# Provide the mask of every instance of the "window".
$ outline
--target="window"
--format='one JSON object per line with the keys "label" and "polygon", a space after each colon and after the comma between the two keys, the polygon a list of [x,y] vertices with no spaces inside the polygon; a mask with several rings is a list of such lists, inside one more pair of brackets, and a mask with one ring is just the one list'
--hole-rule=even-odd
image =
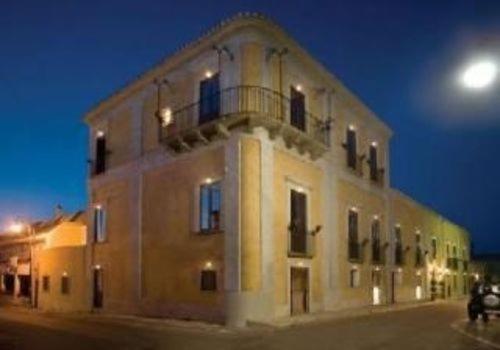
{"label": "window", "polygon": [[357,167],[357,150],[356,131],[352,128],[348,128],[347,131],[346,138],[347,160],[347,165],[349,168],[356,169]]}
{"label": "window", "polygon": [[219,74],[212,75],[213,76],[203,80],[200,82],[199,91],[200,100],[199,103],[199,125],[211,121],[219,117],[220,113],[220,91]]}
{"label": "window", "polygon": [[394,231],[395,249],[395,262],[398,266],[403,264],[403,248],[402,237],[401,228],[400,226],[396,226]]}
{"label": "window", "polygon": [[201,273],[201,290],[204,291],[216,291],[217,289],[217,275],[215,270],[202,270]]}
{"label": "window", "polygon": [[94,232],[94,242],[104,242],[106,239],[106,214],[105,209],[100,205],[98,205],[94,207],[94,228],[93,226]]}
{"label": "window", "polygon": [[299,90],[292,86],[290,94],[291,97],[290,102],[290,108],[291,116],[290,114],[291,121],[291,125],[305,132],[306,128],[305,103],[305,98],[304,94],[299,91]]}
{"label": "window", "polygon": [[45,292],[49,292],[50,288],[50,277],[48,276],[43,276],[42,279],[42,290]]}
{"label": "window", "polygon": [[221,211],[221,193],[220,182],[214,182],[216,183],[205,184],[200,187],[200,232],[211,232],[215,231],[220,230],[221,226],[221,217],[220,219]]}
{"label": "window", "polygon": [[96,138],[95,151],[95,152],[94,175],[98,175],[105,172],[106,170],[106,157],[107,153],[106,146],[106,139],[104,133],[100,132],[98,132],[98,134]]}
{"label": "window", "polygon": [[379,179],[378,169],[378,165],[377,146],[373,144],[371,146],[370,144],[369,155],[370,175],[370,179],[373,181],[378,181]]}
{"label": "window", "polygon": [[419,266],[423,264],[423,256],[421,246],[421,237],[420,233],[416,233],[415,238],[415,260],[416,266]]}
{"label": "window", "polygon": [[381,260],[380,238],[380,222],[377,218],[372,221],[371,229],[372,251],[372,258],[373,262],[380,262]]}
{"label": "window", "polygon": [[348,212],[348,246],[349,259],[360,259],[360,250],[358,242],[358,212],[351,208]]}
{"label": "window", "polygon": [[290,236],[290,252],[306,254],[307,236],[307,199],[306,194],[295,190],[291,190],[290,195]]}
{"label": "window", "polygon": [[68,276],[67,275],[63,275],[61,278],[61,294],[65,294],[66,295],[70,293],[70,280]]}
{"label": "window", "polygon": [[438,252],[437,239],[434,237],[433,236],[431,243],[431,256],[433,260],[436,260],[437,258],[437,250]]}
{"label": "window", "polygon": [[360,273],[358,268],[354,267],[352,269],[351,267],[350,274],[349,285],[351,288],[355,288],[360,286]]}

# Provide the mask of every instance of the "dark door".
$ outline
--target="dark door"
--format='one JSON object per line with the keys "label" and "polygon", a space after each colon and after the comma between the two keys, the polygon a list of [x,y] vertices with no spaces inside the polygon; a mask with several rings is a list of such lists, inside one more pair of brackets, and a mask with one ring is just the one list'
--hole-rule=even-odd
{"label": "dark door", "polygon": [[12,295],[14,294],[15,276],[12,274],[5,274],[4,277],[4,282],[5,292]]}
{"label": "dark door", "polygon": [[33,306],[34,308],[38,308],[38,304],[39,286],[39,280],[37,277],[35,280],[34,298],[33,302]]}
{"label": "dark door", "polygon": [[396,301],[396,272],[393,271],[391,274],[391,302],[393,305]]}
{"label": "dark door", "polygon": [[105,172],[106,168],[106,138],[103,136],[99,136],[96,140],[96,149],[95,164],[94,173],[97,175]]}
{"label": "dark door", "polygon": [[20,296],[25,297],[30,297],[31,293],[31,276],[29,275],[18,275],[18,277],[20,285]]}
{"label": "dark door", "polygon": [[308,295],[309,291],[308,284],[308,268],[291,268],[291,315],[297,315],[307,313],[309,308],[308,301]]}
{"label": "dark door", "polygon": [[291,98],[290,102],[291,120],[291,125],[305,132],[306,128],[305,104],[305,98],[304,94],[299,91],[295,88],[291,86]]}
{"label": "dark door", "polygon": [[306,250],[307,240],[307,207],[306,194],[293,190],[291,192],[291,211],[290,215],[291,219],[291,252],[304,254],[308,251]]}
{"label": "dark door", "polygon": [[93,293],[93,307],[96,308],[102,308],[103,306],[103,283],[102,270],[100,269],[94,269]]}
{"label": "dark door", "polygon": [[199,105],[199,123],[200,125],[215,119],[219,117],[220,113],[220,91],[219,76],[217,73],[216,75],[201,81],[200,84],[199,94],[200,98]]}

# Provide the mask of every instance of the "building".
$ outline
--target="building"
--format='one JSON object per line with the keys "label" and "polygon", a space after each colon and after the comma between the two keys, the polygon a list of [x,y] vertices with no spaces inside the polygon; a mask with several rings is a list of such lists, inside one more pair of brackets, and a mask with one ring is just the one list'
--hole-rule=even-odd
{"label": "building", "polygon": [[89,150],[92,159],[88,185],[92,229],[88,233],[86,255],[90,270],[87,281],[93,311],[198,319],[237,325],[310,312],[329,311],[369,305],[463,296],[466,292],[469,255],[469,239],[467,231],[390,187],[390,129],[372,111],[277,25],[259,15],[241,14],[220,24],[94,107],[84,118],[90,129]]}
{"label": "building", "polygon": [[0,235],[1,279],[1,291],[5,301],[10,303],[30,305],[44,310],[61,311],[89,310],[89,303],[86,297],[87,293],[85,271],[86,273],[85,249],[87,234],[86,223],[87,219],[84,212],[77,212],[73,214],[65,214],[58,210],[51,220],[37,222],[26,225],[24,231],[17,233],[7,233]]}
{"label": "building", "polygon": [[500,282],[500,254],[496,254],[488,254],[474,255],[473,260],[474,264],[477,266],[478,274],[481,276],[487,276],[493,281]]}

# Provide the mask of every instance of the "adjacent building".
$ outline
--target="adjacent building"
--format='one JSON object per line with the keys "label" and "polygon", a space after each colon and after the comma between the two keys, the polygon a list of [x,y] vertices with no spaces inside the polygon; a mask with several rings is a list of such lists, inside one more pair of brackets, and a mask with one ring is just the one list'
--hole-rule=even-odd
{"label": "adjacent building", "polygon": [[58,311],[64,311],[89,310],[89,303],[86,297],[88,291],[85,274],[87,270],[85,258],[87,233],[87,220],[84,212],[78,212],[71,214],[66,214],[58,210],[52,219],[26,224],[21,232],[15,233],[5,233],[0,236],[0,289],[4,301],[9,303],[31,305],[43,310]]}
{"label": "adjacent building", "polygon": [[[277,25],[259,15],[244,14],[225,21],[156,66],[90,110],[84,118],[89,128],[90,173],[88,182],[89,202],[89,224],[84,255],[79,247],[47,254],[66,260],[85,261],[85,271],[59,265],[39,272],[50,277],[49,288],[65,273],[85,276],[85,284],[70,284],[71,291],[87,286],[77,303],[94,311],[205,320],[239,326],[248,321],[264,321],[301,314],[362,306],[464,296],[468,290],[469,234],[462,228],[390,187],[390,128],[337,79]],[[51,305],[64,305],[63,301],[52,299]]]}

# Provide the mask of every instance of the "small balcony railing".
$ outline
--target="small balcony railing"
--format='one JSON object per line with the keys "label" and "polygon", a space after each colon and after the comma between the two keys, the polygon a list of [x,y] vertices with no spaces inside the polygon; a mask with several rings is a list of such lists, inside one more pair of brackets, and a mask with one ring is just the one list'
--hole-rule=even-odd
{"label": "small balcony railing", "polygon": [[346,153],[346,165],[348,169],[358,176],[362,177],[363,175],[363,161],[365,157],[365,155],[353,154],[350,153],[352,152],[348,147],[347,143],[343,143],[342,146],[345,149]]}
{"label": "small balcony railing", "polygon": [[380,242],[372,242],[371,248],[372,256],[372,264],[375,265],[383,265],[385,262],[385,256],[384,251],[380,244]]}
{"label": "small balcony railing", "polygon": [[420,267],[424,266],[424,256],[423,251],[421,247],[416,247],[415,254],[415,265],[416,267]]}
{"label": "small balcony railing", "polygon": [[361,262],[363,261],[362,246],[359,242],[353,241],[349,241],[348,244],[348,260],[352,262]]}
{"label": "small balcony railing", "polygon": [[312,258],[315,253],[315,244],[314,235],[306,230],[297,228],[290,225],[288,229],[288,256],[293,257],[297,257]]}
{"label": "small balcony railing", "polygon": [[372,182],[373,183],[381,187],[384,187],[384,179],[385,169],[381,168],[374,169],[370,168],[370,179]]}
{"label": "small balcony railing", "polygon": [[172,112],[170,121],[167,125],[160,120],[159,140],[176,152],[187,151],[200,144],[206,144],[215,139],[228,138],[230,128],[243,127],[251,128],[261,126],[268,128],[272,137],[278,134],[282,135],[287,145],[294,144],[301,149],[316,155],[324,153],[329,145],[330,120],[319,118],[304,110],[291,110],[291,103],[290,99],[273,90],[259,86],[237,86],[224,89],[207,99],[196,102]]}
{"label": "small balcony railing", "polygon": [[449,258],[447,258],[447,264],[446,264],[448,269],[453,270],[458,270],[458,264],[459,266],[458,259],[459,258],[453,257]]}
{"label": "small balcony railing", "polygon": [[403,248],[401,244],[396,244],[394,252],[395,254],[394,259],[395,257],[395,265],[400,265],[398,266],[404,265],[404,253]]}

